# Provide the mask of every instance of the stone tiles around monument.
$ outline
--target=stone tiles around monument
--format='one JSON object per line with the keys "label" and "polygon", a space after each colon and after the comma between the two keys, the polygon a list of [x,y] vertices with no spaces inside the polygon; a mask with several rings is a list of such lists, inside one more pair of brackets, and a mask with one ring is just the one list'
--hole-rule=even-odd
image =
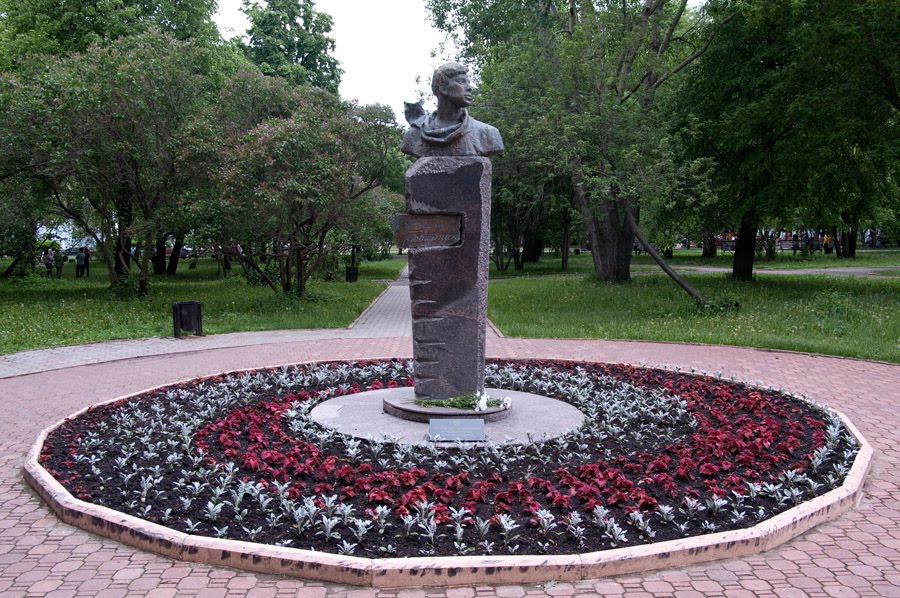
{"label": "stone tiles around monument", "polygon": [[181,353],[136,354],[123,342],[78,347],[88,360],[53,370],[36,361],[24,374],[0,379],[0,403],[11,417],[0,418],[0,456],[0,596],[165,596],[288,595],[337,598],[462,598],[516,596],[635,595],[658,596],[900,596],[900,418],[897,414],[899,365],[735,347],[618,341],[488,338],[487,354],[492,357],[517,358],[536,357],[617,362],[694,369],[801,393],[846,413],[876,449],[875,462],[861,504],[854,510],[766,553],[680,568],[606,578],[533,584],[520,579],[493,585],[481,582],[442,589],[371,589],[239,571],[212,565],[182,562],[138,550],[60,523],[41,500],[23,484],[20,471],[26,453],[39,430],[88,405],[167,382],[225,371],[296,361],[410,356],[409,332],[385,330],[385,336],[342,337],[340,331],[316,331],[316,341],[280,333],[249,333],[237,347],[234,340],[211,335],[201,350],[189,343]]}

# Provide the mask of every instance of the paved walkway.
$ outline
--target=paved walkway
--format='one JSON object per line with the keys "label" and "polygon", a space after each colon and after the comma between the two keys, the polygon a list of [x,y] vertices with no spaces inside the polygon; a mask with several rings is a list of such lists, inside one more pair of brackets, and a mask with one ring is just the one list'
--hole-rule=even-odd
{"label": "paved walkway", "polygon": [[412,350],[402,282],[388,289],[351,329],[219,335],[185,341],[162,339],[108,343],[24,353],[2,358],[0,388],[0,597],[22,596],[288,596],[346,598],[448,598],[609,595],[699,597],[900,596],[900,365],[733,347],[619,341],[518,339],[490,336],[487,353],[494,357],[537,357],[610,361],[694,369],[801,392],[846,412],[876,449],[875,465],[861,507],[830,524],[824,525],[779,548],[761,555],[674,570],[574,583],[464,587],[430,590],[372,590],[256,574],[181,562],[138,551],[60,523],[21,479],[22,459],[40,431],[84,406],[164,383],[230,370],[311,360],[409,356]]}
{"label": "paved walkway", "polygon": [[[789,269],[767,268],[763,265],[754,266],[754,274],[767,274],[802,276],[806,275],[813,276],[831,276],[870,277],[884,278],[895,273],[900,273],[900,267],[894,266],[853,266],[826,268]],[[732,273],[732,268],[709,266],[675,266],[676,271],[688,273],[692,272],[709,273]]]}

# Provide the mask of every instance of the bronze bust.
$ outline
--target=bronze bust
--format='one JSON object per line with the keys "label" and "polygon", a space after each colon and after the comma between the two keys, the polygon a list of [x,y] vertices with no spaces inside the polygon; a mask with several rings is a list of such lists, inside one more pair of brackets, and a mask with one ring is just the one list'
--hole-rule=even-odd
{"label": "bronze bust", "polygon": [[451,62],[438,67],[433,74],[431,87],[438,100],[438,106],[435,112],[426,115],[421,103],[406,103],[406,118],[410,125],[409,130],[405,133],[401,149],[405,153],[415,157],[450,156],[490,156],[503,152],[504,146],[499,131],[494,127],[471,118],[466,109],[472,102],[472,89],[467,76],[468,68],[459,63]]}

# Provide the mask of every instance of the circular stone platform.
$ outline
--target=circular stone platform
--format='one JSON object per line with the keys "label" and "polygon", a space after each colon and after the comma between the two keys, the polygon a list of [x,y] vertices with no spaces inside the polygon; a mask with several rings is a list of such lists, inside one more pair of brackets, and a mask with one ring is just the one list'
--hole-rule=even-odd
{"label": "circular stone platform", "polygon": [[[408,401],[414,399],[414,389],[409,387],[369,391],[330,399],[313,408],[310,415],[314,421],[339,433],[366,439],[378,439],[385,436],[396,438],[398,442],[416,444],[428,441],[429,422],[409,421],[383,412],[383,400]],[[485,421],[486,442],[491,443],[526,443],[530,435],[533,440],[555,438],[576,429],[582,425],[585,416],[577,408],[560,400],[524,392],[494,389],[485,389],[490,396],[497,398],[511,397],[512,406],[507,412],[508,416],[500,421]]]}

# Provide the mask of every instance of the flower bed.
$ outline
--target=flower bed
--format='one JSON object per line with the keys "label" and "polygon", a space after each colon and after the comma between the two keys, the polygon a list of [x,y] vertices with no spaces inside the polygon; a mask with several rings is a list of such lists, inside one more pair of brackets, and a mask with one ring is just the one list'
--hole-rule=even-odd
{"label": "flower bed", "polygon": [[411,383],[411,363],[393,361],[368,363],[324,363],[218,376],[160,390],[89,410],[49,434],[39,462],[75,496],[185,532],[369,557],[509,553],[575,553],[639,544],[749,526],[841,484],[856,454],[857,444],[835,415],[795,398],[712,378],[624,366],[562,362],[494,362],[487,367],[486,386],[546,395],[572,403],[586,415],[582,428],[549,442],[536,437],[524,444],[443,447],[399,444],[388,438],[359,439],[340,435],[313,422],[308,415],[314,405],[333,396]]}

